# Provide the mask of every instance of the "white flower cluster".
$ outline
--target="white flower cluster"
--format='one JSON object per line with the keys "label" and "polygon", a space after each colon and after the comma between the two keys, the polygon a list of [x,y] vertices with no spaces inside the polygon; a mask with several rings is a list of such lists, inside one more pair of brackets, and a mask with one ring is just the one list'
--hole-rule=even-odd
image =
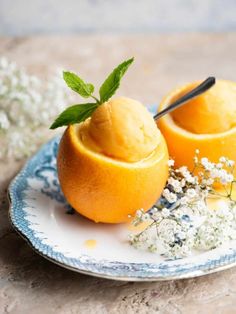
{"label": "white flower cluster", "polygon": [[38,78],[27,74],[14,63],[9,61],[5,58],[0,58],[0,141],[1,145],[0,156],[0,160],[7,157],[12,157],[18,159],[30,154],[37,149],[37,143],[44,141],[43,134],[38,127],[48,128],[55,118],[63,109],[67,101],[66,88],[61,78],[57,75],[45,83]]}
{"label": "white flower cluster", "polygon": [[206,215],[204,221],[198,229],[197,232],[194,245],[196,249],[205,250],[217,247],[223,244],[228,242],[230,240],[236,240],[236,209],[235,202],[229,202],[221,201],[221,208],[214,210],[210,210],[206,211]]}
{"label": "white flower cluster", "polygon": [[[234,162],[224,157],[220,158],[218,163],[211,162],[206,158],[198,158],[198,150],[194,158],[195,166],[191,173],[185,166],[174,170],[174,160],[169,160],[169,177],[166,186],[160,199],[155,206],[146,213],[142,210],[138,210],[133,222],[135,226],[145,221],[146,225],[143,231],[138,233],[134,233],[130,235],[130,243],[137,248],[147,249],[153,252],[157,251],[165,256],[169,258],[180,258],[190,255],[193,249],[205,250],[214,248],[229,240],[236,239],[236,201],[232,199],[233,184],[236,182],[233,175],[234,167]],[[211,198],[216,199],[220,205],[219,209],[212,210],[208,204]],[[215,187],[216,182],[224,187],[225,194],[220,193]],[[193,175],[195,170],[198,175]]]}
{"label": "white flower cluster", "polygon": [[209,179],[217,179],[217,181],[224,185],[225,185],[233,181],[234,178],[233,177],[232,173],[228,173],[224,168],[223,170],[224,165],[228,166],[229,167],[233,167],[234,165],[234,161],[226,159],[225,157],[221,157],[219,161],[220,162],[216,164],[209,161],[208,158],[204,157],[206,158],[201,158],[201,164],[205,170],[206,172],[207,170]]}

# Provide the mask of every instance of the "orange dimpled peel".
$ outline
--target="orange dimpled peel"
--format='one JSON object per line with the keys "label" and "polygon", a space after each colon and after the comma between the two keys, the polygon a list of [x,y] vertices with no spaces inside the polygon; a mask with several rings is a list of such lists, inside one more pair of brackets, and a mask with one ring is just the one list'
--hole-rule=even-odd
{"label": "orange dimpled peel", "polygon": [[152,116],[140,102],[129,98],[122,97],[110,99],[119,85],[120,79],[124,74],[132,60],[130,59],[118,66],[107,78],[99,90],[100,100],[93,96],[93,86],[84,82],[74,74],[67,72],[65,76],[67,85],[86,97],[92,97],[97,102],[71,106],[67,109],[56,119],[51,128],[66,125],[68,126],[62,137],[59,147],[57,162],[58,166],[58,176],[62,190],[67,200],[74,209],[84,216],[96,222],[113,223],[119,223],[128,221],[130,215],[134,215],[138,209],[148,210],[160,196],[165,185],[168,175],[168,152],[165,140],[155,123]]}
{"label": "orange dimpled peel", "polygon": [[[58,173],[61,186],[64,193],[69,203],[81,214],[97,222],[117,223],[128,221],[128,215],[134,215],[137,209],[142,208],[146,210],[150,208],[160,196],[168,176],[168,166],[167,168],[168,154],[166,144],[164,139],[160,132],[156,127],[151,115],[147,111],[146,115],[150,119],[149,130],[146,132],[154,133],[150,140],[144,134],[140,135],[140,130],[135,131],[135,128],[129,131],[130,120],[132,120],[135,110],[135,106],[126,115],[127,119],[123,119],[122,127],[114,126],[114,132],[112,126],[112,120],[101,127],[101,120],[98,119],[97,129],[102,128],[102,130],[99,134],[99,141],[90,135],[91,122],[94,124],[93,116],[88,120],[78,125],[73,125],[68,128],[64,134],[60,144],[58,156]],[[113,106],[118,108],[118,113],[123,104],[121,99],[113,100]],[[140,115],[140,119],[145,125],[145,118]],[[124,102],[125,109],[128,103]],[[107,136],[110,131],[113,135]],[[99,108],[107,106],[106,103]],[[129,144],[129,140],[131,149],[127,148]],[[95,129],[95,124],[91,127]],[[94,115],[99,114],[95,111]],[[147,110],[143,107],[144,112]]]}

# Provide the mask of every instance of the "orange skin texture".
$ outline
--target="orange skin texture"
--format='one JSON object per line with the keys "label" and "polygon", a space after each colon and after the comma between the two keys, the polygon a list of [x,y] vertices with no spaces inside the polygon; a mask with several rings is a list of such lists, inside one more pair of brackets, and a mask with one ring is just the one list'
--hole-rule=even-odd
{"label": "orange skin texture", "polygon": [[[223,121],[219,122],[222,118],[215,116],[217,126],[223,126],[224,131],[215,133],[211,132],[207,134],[201,134],[201,126],[204,132],[208,126],[212,131],[217,129],[214,122],[210,121],[209,110],[205,111],[206,115],[205,116],[200,114],[200,109],[210,105],[205,102],[203,95],[196,99],[191,109],[191,101],[186,104],[186,111],[184,111],[185,105],[182,106],[181,111],[182,117],[179,112],[175,115],[174,116],[176,120],[176,115],[183,121],[188,119],[188,125],[195,124],[195,127],[198,128],[198,134],[185,129],[174,121],[172,115],[169,114],[160,119],[157,123],[167,143],[170,156],[175,160],[176,167],[184,166],[188,166],[190,170],[193,169],[194,165],[193,159],[196,149],[200,149],[200,156],[206,157],[213,162],[217,162],[222,155],[236,161],[236,127],[234,126],[232,128],[224,127],[229,123],[223,124]],[[197,83],[191,83],[175,90],[164,98],[160,104],[159,111],[160,111],[169,105],[177,97],[193,87]],[[236,122],[236,116],[233,110],[231,112],[231,118],[228,117],[227,121],[230,121],[230,125],[235,125]],[[232,100],[230,100],[230,108],[227,108],[227,101],[225,104],[225,115],[229,115],[231,108]],[[221,111],[223,111],[223,106],[221,102]],[[217,92],[216,94],[216,104],[217,102]],[[229,96],[225,99],[229,101]],[[213,97],[211,93],[211,98],[213,101]],[[197,105],[199,109],[195,110]],[[213,110],[217,110],[215,106]],[[233,83],[235,88],[236,83]]]}
{"label": "orange skin texture", "polygon": [[160,197],[168,176],[168,153],[166,144],[164,138],[160,135],[161,140],[159,144],[150,156],[143,160],[132,163],[116,160],[93,151],[84,145],[79,138],[79,131],[81,125],[72,125],[67,128],[60,142],[57,162],[59,179],[63,193],[71,206],[82,215],[96,222],[113,223],[118,223],[127,222],[129,219],[128,215],[134,215],[137,210],[141,208],[148,210],[155,202]]}

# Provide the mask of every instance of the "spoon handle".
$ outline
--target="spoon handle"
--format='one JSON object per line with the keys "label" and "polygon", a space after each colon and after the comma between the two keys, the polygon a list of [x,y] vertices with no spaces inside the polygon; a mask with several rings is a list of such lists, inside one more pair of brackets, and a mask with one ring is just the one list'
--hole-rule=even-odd
{"label": "spoon handle", "polygon": [[202,83],[192,90],[184,95],[166,108],[158,113],[154,116],[154,120],[156,120],[160,118],[164,115],[174,110],[180,106],[184,104],[191,99],[192,99],[203,93],[213,86],[215,83],[215,77],[208,77],[207,79],[202,82]]}

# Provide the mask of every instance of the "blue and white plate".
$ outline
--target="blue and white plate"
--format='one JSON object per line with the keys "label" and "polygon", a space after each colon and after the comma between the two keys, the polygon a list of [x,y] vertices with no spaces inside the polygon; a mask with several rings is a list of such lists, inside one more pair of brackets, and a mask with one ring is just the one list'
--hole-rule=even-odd
{"label": "blue and white plate", "polygon": [[71,215],[71,209],[62,194],[58,180],[56,166],[56,157],[60,138],[56,137],[41,148],[33,158],[28,161],[23,169],[15,178],[10,185],[9,192],[11,204],[10,211],[10,219],[15,228],[39,254],[61,266],[75,271],[96,276],[118,280],[141,281],[167,280],[194,277],[225,269],[234,266],[236,262],[236,242],[232,242],[219,248],[210,251],[195,253],[190,257],[173,261],[167,260],[156,253],[152,253],[135,249],[129,245],[127,238],[130,231],[128,225],[122,224],[118,225],[96,224],[76,214]]}
{"label": "blue and white plate", "polygon": [[58,136],[43,146],[33,158],[28,161],[23,169],[12,182],[9,189],[11,203],[10,212],[10,218],[14,227],[39,254],[62,266],[75,271],[92,275],[120,280],[140,281],[178,279],[199,276],[231,267],[236,263],[236,246],[235,242],[217,249],[197,254],[191,257],[173,261],[165,260],[161,255],[135,249],[128,244],[127,237],[130,232],[129,226],[124,224],[116,225],[96,224],[76,214],[71,215],[71,209],[66,202],[60,188],[57,176],[56,163],[57,150],[60,138]]}

